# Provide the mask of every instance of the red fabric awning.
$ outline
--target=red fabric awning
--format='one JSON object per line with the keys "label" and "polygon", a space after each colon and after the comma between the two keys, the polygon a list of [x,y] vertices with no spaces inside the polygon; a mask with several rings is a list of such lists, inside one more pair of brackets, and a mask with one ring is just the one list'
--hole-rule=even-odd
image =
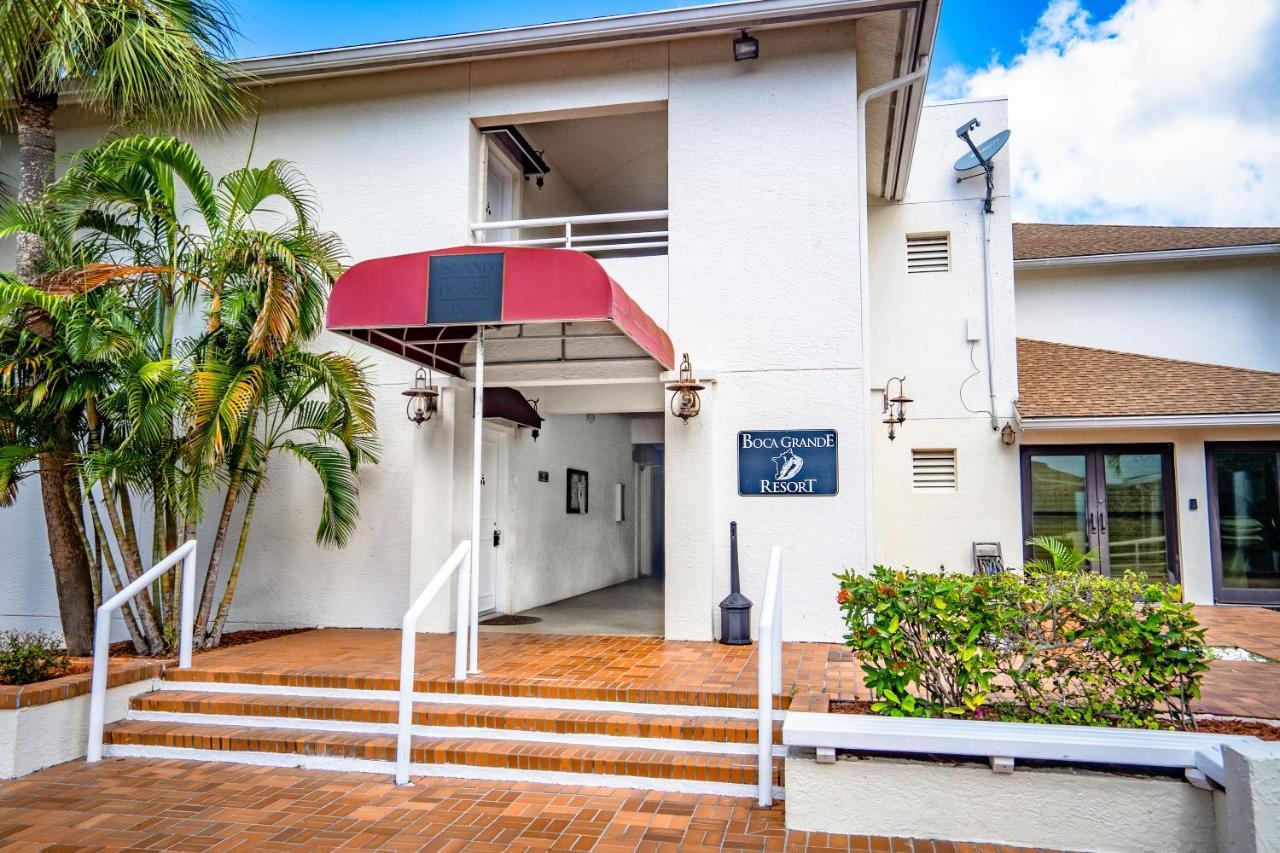
{"label": "red fabric awning", "polygon": [[464,349],[480,328],[519,326],[518,334],[490,337],[516,358],[503,357],[502,364],[650,357],[668,371],[675,368],[674,352],[670,338],[589,255],[573,250],[481,245],[459,247],[367,260],[354,265],[336,281],[328,305],[327,328],[453,375],[461,375]]}

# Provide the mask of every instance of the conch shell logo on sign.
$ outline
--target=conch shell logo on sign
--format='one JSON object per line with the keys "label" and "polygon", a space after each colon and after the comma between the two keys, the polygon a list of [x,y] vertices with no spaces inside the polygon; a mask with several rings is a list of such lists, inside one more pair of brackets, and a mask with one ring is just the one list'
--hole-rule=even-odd
{"label": "conch shell logo on sign", "polygon": [[796,477],[802,469],[805,460],[790,449],[786,449],[780,455],[771,457],[776,469],[775,480],[780,481],[788,481]]}

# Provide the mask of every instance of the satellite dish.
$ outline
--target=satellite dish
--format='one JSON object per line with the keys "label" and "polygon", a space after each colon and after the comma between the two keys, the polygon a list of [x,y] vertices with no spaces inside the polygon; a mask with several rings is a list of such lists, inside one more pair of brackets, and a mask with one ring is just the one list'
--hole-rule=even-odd
{"label": "satellite dish", "polygon": [[1011,134],[1010,130],[1006,129],[978,145],[976,152],[971,150],[956,161],[954,169],[961,172],[971,170],[990,162],[995,155],[1002,149],[1007,142]]}

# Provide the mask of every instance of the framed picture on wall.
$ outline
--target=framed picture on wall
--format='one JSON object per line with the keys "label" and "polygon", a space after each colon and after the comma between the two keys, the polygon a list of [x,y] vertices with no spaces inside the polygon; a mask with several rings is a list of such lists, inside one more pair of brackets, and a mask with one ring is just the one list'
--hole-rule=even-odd
{"label": "framed picture on wall", "polygon": [[588,510],[588,472],[576,469],[568,468],[566,472],[566,512],[570,514],[586,514]]}

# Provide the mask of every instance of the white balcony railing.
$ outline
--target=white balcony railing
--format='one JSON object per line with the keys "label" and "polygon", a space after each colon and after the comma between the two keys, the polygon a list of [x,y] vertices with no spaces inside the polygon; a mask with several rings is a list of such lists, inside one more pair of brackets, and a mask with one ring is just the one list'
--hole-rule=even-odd
{"label": "white balcony railing", "polygon": [[[571,248],[592,254],[637,251],[654,252],[668,247],[668,210],[655,210],[556,217],[480,222],[470,224],[475,243],[490,243],[502,245],[554,248]],[[609,230],[621,223],[632,223],[634,227],[626,230]]]}

